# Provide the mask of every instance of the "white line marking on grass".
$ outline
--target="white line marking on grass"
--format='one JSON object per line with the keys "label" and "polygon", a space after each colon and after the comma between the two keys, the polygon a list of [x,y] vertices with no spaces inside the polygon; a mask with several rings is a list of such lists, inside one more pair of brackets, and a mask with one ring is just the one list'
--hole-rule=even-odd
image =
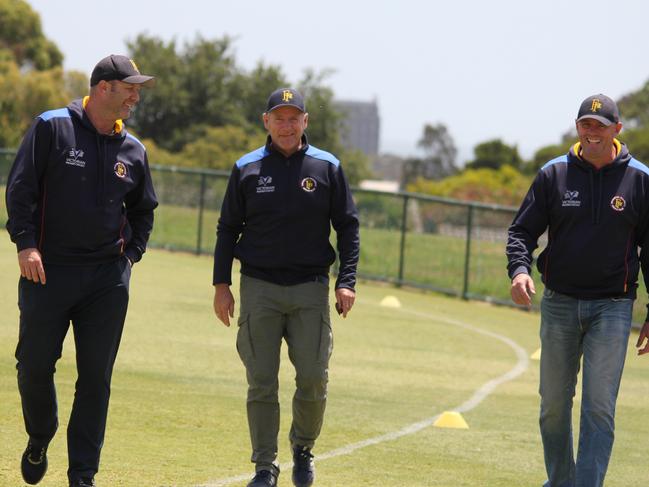
{"label": "white line marking on grass", "polygon": [[[452,410],[460,413],[470,411],[476,407],[500,385],[516,378],[526,370],[529,364],[528,354],[526,350],[509,338],[494,332],[481,329],[460,321],[431,314],[402,308],[397,312],[410,314],[421,318],[430,319],[469,330],[495,339],[504,343],[514,351],[518,360],[515,366],[504,374],[483,384],[469,399]],[[401,429],[354,443],[317,455],[319,461],[339,456],[350,454],[358,449],[393,440],[416,433],[432,425],[442,414],[438,414],[434,416],[406,426]],[[250,473],[208,482],[199,487],[222,487],[238,482],[248,481],[251,477]],[[280,465],[281,471],[287,471],[293,466],[291,461]]]}

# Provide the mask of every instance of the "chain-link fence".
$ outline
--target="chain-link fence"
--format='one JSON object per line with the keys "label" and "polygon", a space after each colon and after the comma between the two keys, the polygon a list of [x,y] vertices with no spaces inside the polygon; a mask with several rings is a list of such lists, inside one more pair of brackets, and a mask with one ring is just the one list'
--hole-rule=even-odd
{"label": "chain-link fence", "polygon": [[[505,247],[508,227],[515,213],[515,207],[465,202],[404,192],[390,193],[354,188],[353,192],[359,211],[361,227],[361,246],[358,273],[361,278],[384,281],[398,285],[432,290],[467,299],[474,299],[508,305],[513,305],[509,296],[510,283],[506,273]],[[213,254],[216,226],[229,172],[152,165],[152,175],[160,205],[156,212],[150,246],[202,254]],[[15,151],[0,150],[0,184],[4,186]],[[645,291],[641,283],[634,320],[641,323],[644,318]],[[537,297],[542,293],[543,285],[537,277]],[[0,215],[7,219],[3,200]],[[544,236],[539,247],[545,247]]]}

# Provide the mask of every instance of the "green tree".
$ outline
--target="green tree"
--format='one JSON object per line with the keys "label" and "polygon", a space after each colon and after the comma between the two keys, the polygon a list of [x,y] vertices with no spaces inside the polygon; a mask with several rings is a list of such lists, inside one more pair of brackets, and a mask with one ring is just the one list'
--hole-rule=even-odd
{"label": "green tree", "polygon": [[[38,70],[45,70],[62,66],[63,55],[54,43],[45,37],[42,29],[40,16],[32,9],[28,3],[22,0],[0,0],[0,49],[10,53],[14,61],[22,68],[32,68]],[[6,54],[1,57],[6,59]]]}
{"label": "green tree", "polygon": [[637,159],[648,165],[649,163],[649,125],[645,125],[634,129],[624,129],[618,138],[627,145],[632,155]]}
{"label": "green tree", "polygon": [[265,144],[265,135],[260,129],[249,132],[238,126],[227,125],[225,126],[207,128],[204,136],[187,144],[181,152],[186,165],[229,170],[238,159],[244,154],[252,151]]}
{"label": "green tree", "polygon": [[344,173],[350,185],[355,186],[359,185],[362,180],[368,179],[374,177],[369,167],[369,159],[363,152],[357,149],[345,149],[341,156],[342,165]]}
{"label": "green tree", "polygon": [[232,39],[227,36],[212,41],[198,36],[194,41],[179,48],[174,40],[166,42],[156,37],[141,34],[128,44],[130,54],[140,65],[142,72],[152,73],[157,79],[156,89],[143,91],[143,101],[129,124],[144,137],[154,140],[159,147],[175,152],[206,134],[208,127],[240,126],[248,133],[259,128],[268,95],[275,89],[287,84],[279,66],[267,65],[261,62],[249,73],[239,68],[234,57]]}
{"label": "green tree", "polygon": [[630,93],[624,96],[618,101],[618,105],[623,121],[631,128],[638,128],[649,124],[649,80],[639,90]]}
{"label": "green tree", "polygon": [[289,85],[280,67],[275,65],[266,65],[260,61],[250,73],[240,72],[234,77],[231,87],[232,100],[236,105],[239,114],[247,124],[254,128],[258,128],[261,124],[262,114],[266,109],[267,99],[271,92],[281,87]]}
{"label": "green tree", "polygon": [[227,96],[228,81],[233,77],[234,59],[230,52],[231,40],[227,37],[211,41],[198,37],[193,44],[187,44],[182,52],[178,52],[175,40],[165,42],[158,38],[140,34],[135,40],[127,43],[132,58],[137,61],[142,72],[155,74],[157,81],[155,89],[143,91],[142,101],[129,123],[142,137],[152,139],[162,148],[173,151],[178,151],[187,143],[203,133],[193,127],[225,125],[233,121],[233,108]]}
{"label": "green tree", "polygon": [[61,67],[43,71],[29,70],[22,71],[14,61],[6,61],[0,64],[0,147],[17,147],[34,117],[48,109],[66,106],[73,97],[68,93],[67,84],[70,78],[66,76]]}
{"label": "green tree", "polygon": [[509,165],[517,169],[521,168],[523,161],[519,154],[516,146],[509,146],[500,139],[494,139],[481,143],[474,148],[474,153],[475,159],[466,164],[466,168],[471,169],[487,168],[494,169],[498,169],[502,166]]}
{"label": "green tree", "polygon": [[434,195],[468,201],[476,201],[515,206],[519,206],[531,183],[531,177],[522,175],[515,167],[504,165],[496,170],[487,168],[469,169],[457,174],[438,181],[426,180],[421,178],[407,187],[408,191]]}
{"label": "green tree", "polygon": [[64,72],[61,66],[63,57],[56,45],[45,37],[42,30],[40,16],[23,0],[0,0],[0,147],[16,147],[35,116],[46,110],[67,105],[71,99],[87,93],[88,82],[85,74],[74,72]]}
{"label": "green tree", "polygon": [[454,141],[447,128],[444,124],[439,123],[435,125],[427,124],[424,125],[422,134],[417,144],[420,149],[424,151],[424,157],[420,158],[410,158],[405,161],[402,170],[402,187],[404,187],[420,178],[427,179],[440,179],[451,175],[457,172],[456,160],[457,154],[457,150]]}

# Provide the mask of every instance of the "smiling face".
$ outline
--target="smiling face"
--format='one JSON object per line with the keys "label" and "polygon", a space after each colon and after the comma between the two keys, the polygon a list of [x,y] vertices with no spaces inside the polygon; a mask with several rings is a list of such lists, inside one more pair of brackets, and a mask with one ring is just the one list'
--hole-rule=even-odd
{"label": "smiling face", "polygon": [[582,151],[581,156],[586,160],[596,166],[600,167],[611,162],[615,159],[616,155],[614,147],[614,139],[620,132],[622,127],[622,123],[613,123],[608,126],[593,118],[583,118],[576,123],[576,127]]}
{"label": "smiling face", "polygon": [[270,136],[274,147],[288,158],[302,147],[302,136],[308,124],[308,114],[303,112],[292,106],[282,106],[263,114],[264,125]]}
{"label": "smiling face", "polygon": [[113,114],[115,120],[120,119],[128,119],[140,99],[140,85],[127,83],[120,81],[109,81],[110,87],[106,101],[106,110]]}

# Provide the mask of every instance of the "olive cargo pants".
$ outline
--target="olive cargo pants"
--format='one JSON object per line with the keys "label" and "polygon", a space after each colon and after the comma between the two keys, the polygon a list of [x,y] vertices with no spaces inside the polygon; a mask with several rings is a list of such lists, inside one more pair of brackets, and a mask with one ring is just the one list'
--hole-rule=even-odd
{"label": "olive cargo pants", "polygon": [[246,368],[248,385],[247,410],[252,449],[252,462],[256,464],[256,470],[272,469],[278,472],[277,460],[279,423],[278,376],[282,338],[286,340],[289,357],[296,370],[295,382],[296,388],[292,404],[293,417],[289,437],[291,444],[312,447],[321,430],[327,397],[328,366],[333,344],[328,301],[328,283],[314,281],[290,286],[283,286],[242,275],[240,291],[241,300],[237,339],[237,350]]}

